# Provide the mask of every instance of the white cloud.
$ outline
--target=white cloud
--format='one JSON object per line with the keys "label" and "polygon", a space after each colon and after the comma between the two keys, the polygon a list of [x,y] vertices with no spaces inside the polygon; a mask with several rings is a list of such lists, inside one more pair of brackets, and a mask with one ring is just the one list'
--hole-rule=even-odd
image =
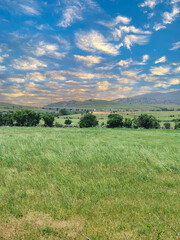
{"label": "white cloud", "polygon": [[146,63],[149,59],[149,54],[148,56],[147,54],[143,56],[143,63]]}
{"label": "white cloud", "polygon": [[63,17],[61,21],[59,22],[57,26],[59,26],[65,28],[69,27],[75,20],[81,20],[83,19],[81,11],[82,11],[81,7],[77,6],[71,6],[67,8],[66,8],[63,13]]}
{"label": "white cloud", "polygon": [[118,65],[122,67],[129,67],[129,66],[133,61],[131,58],[127,60],[123,60],[119,61]]}
{"label": "white cloud", "polygon": [[166,26],[160,23],[156,24],[155,24],[153,28],[155,31],[159,31],[161,29],[165,29],[166,27]]}
{"label": "white cloud", "polygon": [[166,88],[170,86],[169,84],[165,83],[158,83],[153,86],[156,88],[160,88],[158,87]]}
{"label": "white cloud", "polygon": [[5,71],[6,69],[6,67],[1,65],[0,66],[0,71]]}
{"label": "white cloud", "polygon": [[47,66],[48,65],[43,62],[31,57],[29,57],[25,59],[24,58],[16,59],[14,59],[14,63],[11,66],[16,69],[21,70],[38,70],[36,69],[47,67]]}
{"label": "white cloud", "polygon": [[64,57],[66,55],[63,53],[61,53],[57,51],[59,48],[57,44],[50,44],[43,42],[45,41],[40,41],[38,46],[34,51],[33,49],[33,54],[37,56],[44,56],[44,55],[54,58],[60,59]]}
{"label": "white cloud", "polygon": [[127,35],[124,40],[124,42],[125,46],[129,49],[131,49],[131,46],[135,45],[133,44],[144,45],[149,42],[149,36],[139,35]]}
{"label": "white cloud", "polygon": [[65,6],[62,12],[62,18],[60,22],[56,25],[65,28],[66,28],[70,26],[77,20],[83,20],[83,12],[91,9],[91,10],[95,8],[96,6],[96,10],[99,9],[98,5],[92,0],[65,0],[61,1],[65,4]]}
{"label": "white cloud", "polygon": [[81,61],[85,63],[85,65],[89,66],[93,66],[92,65],[100,63],[102,59],[102,57],[90,56],[86,56],[74,55],[74,56],[76,60]]}
{"label": "white cloud", "polygon": [[134,79],[139,80],[141,77],[137,75],[141,72],[140,71],[134,70],[130,70],[128,71],[121,71],[121,75],[124,76],[125,76],[130,79]]}
{"label": "white cloud", "polygon": [[24,82],[26,80],[23,78],[13,77],[9,77],[11,78],[8,78],[8,81],[20,83]]}
{"label": "white cloud", "polygon": [[4,59],[1,55],[0,57],[0,62],[1,64],[4,60]]}
{"label": "white cloud", "polygon": [[180,71],[180,67],[179,67],[175,69],[174,72],[179,73]]}
{"label": "white cloud", "polygon": [[45,75],[38,72],[33,72],[35,73],[30,73],[26,75],[26,79],[35,81],[40,82],[38,81],[43,81],[47,78],[46,77]]}
{"label": "white cloud", "polygon": [[151,32],[149,31],[144,31],[140,29],[133,26],[120,26],[120,27],[115,29],[113,33],[114,38],[117,40],[123,37],[123,35],[128,33],[141,34],[151,34]]}
{"label": "white cloud", "polygon": [[27,15],[36,15],[36,16],[40,14],[39,11],[38,11],[34,8],[31,6],[26,5],[22,4],[18,5],[21,7],[23,13]]}
{"label": "white cloud", "polygon": [[75,34],[76,42],[77,47],[83,50],[91,52],[95,52],[97,51],[112,55],[116,56],[117,55],[119,54],[119,50],[122,45],[123,44],[118,45],[114,45],[114,44],[108,42],[106,38],[100,33],[94,30],[93,30],[88,33],[84,32],[77,33]]}
{"label": "white cloud", "polygon": [[98,87],[96,88],[99,90],[107,90],[111,84],[111,83],[108,82],[108,81],[105,81],[101,82],[97,82]]}
{"label": "white cloud", "polygon": [[180,2],[180,0],[172,0],[171,2],[172,4],[176,4]]}
{"label": "white cloud", "polygon": [[168,82],[172,85],[176,85],[180,84],[180,80],[178,79],[172,79]]}
{"label": "white cloud", "polygon": [[169,50],[176,50],[180,48],[180,42],[175,42],[177,43],[173,43],[173,47]]}
{"label": "white cloud", "polygon": [[152,75],[157,75],[161,76],[169,73],[170,69],[170,67],[165,67],[159,66],[161,67],[152,67],[150,70]]}
{"label": "white cloud", "polygon": [[99,21],[98,23],[104,26],[109,27],[113,27],[119,24],[119,23],[128,24],[131,22],[131,19],[127,17],[121,16],[120,15],[118,16],[114,19],[113,20],[108,22],[104,21]]}
{"label": "white cloud", "polygon": [[139,7],[148,7],[152,9],[154,9],[154,8],[158,3],[158,1],[156,0],[145,0],[144,2],[139,5]]}
{"label": "white cloud", "polygon": [[180,8],[179,8],[175,6],[173,6],[172,12],[164,12],[163,15],[163,23],[166,24],[170,24],[175,20],[177,16],[180,12]]}
{"label": "white cloud", "polygon": [[162,63],[167,61],[166,56],[164,56],[160,58],[155,61],[155,64]]}

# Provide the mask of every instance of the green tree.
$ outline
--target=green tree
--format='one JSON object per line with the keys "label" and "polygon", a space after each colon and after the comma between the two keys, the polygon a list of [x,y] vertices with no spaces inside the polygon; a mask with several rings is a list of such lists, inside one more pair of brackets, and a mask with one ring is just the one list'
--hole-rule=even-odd
{"label": "green tree", "polygon": [[12,126],[14,122],[14,115],[12,111],[10,111],[4,114],[2,114],[2,125],[8,126]]}
{"label": "green tree", "polygon": [[131,128],[132,126],[132,120],[129,118],[125,118],[124,123],[123,121],[123,126],[127,128]]}
{"label": "green tree", "polygon": [[82,116],[79,122],[80,129],[81,128],[85,128],[94,127],[98,125],[98,122],[96,116],[90,113],[86,113],[86,114],[83,115],[85,116]]}
{"label": "green tree", "polygon": [[69,115],[70,113],[65,109],[61,109],[59,112],[59,113],[61,116],[65,115]]}
{"label": "green tree", "polygon": [[123,116],[122,116],[118,114],[112,114],[108,115],[108,117],[107,126],[111,128],[122,127],[123,125]]}
{"label": "green tree", "polygon": [[43,119],[45,123],[46,126],[52,127],[55,119],[54,117],[55,116],[49,113],[47,113],[43,115]]}
{"label": "green tree", "polygon": [[176,122],[175,125],[175,129],[180,129],[180,122]]}
{"label": "green tree", "polygon": [[138,127],[147,128],[145,129],[154,128],[158,128],[160,127],[159,120],[157,119],[152,115],[144,114],[140,114],[142,115],[139,115],[137,119],[137,123]]}
{"label": "green tree", "polygon": [[19,126],[35,126],[40,123],[39,122],[41,118],[40,113],[30,110],[18,110],[20,111],[16,111],[14,115],[14,120],[16,121],[16,125]]}
{"label": "green tree", "polygon": [[169,122],[168,122],[164,123],[165,130],[166,129],[170,129],[171,125]]}
{"label": "green tree", "polygon": [[71,125],[72,121],[70,119],[66,119],[64,123],[64,124],[69,125]]}

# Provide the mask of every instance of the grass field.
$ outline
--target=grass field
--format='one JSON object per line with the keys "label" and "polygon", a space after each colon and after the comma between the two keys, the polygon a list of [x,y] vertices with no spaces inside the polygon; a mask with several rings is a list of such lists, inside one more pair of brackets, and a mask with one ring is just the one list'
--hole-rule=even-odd
{"label": "grass field", "polygon": [[105,240],[110,239],[115,240],[126,239],[152,239],[154,229],[148,229],[146,215],[150,218],[153,224],[162,230],[167,239],[176,239],[173,231],[158,217],[157,210],[178,232],[180,224],[180,193],[179,189],[180,183],[180,131],[176,130],[171,131],[165,130],[107,129],[36,128],[0,127],[0,239],[26,240],[45,239],[81,240],[86,239],[78,233],[84,234],[92,240]]}
{"label": "grass field", "polygon": [[[154,116],[161,121],[160,125],[163,126],[164,122],[168,120],[169,121],[173,120],[174,119],[180,119],[180,111],[152,111],[140,112],[142,111],[134,112],[130,111],[132,112],[126,111],[128,112],[119,112],[119,114],[123,115],[123,118],[129,118],[134,119],[132,118],[136,117],[142,113],[145,113],[150,114]],[[60,116],[60,117],[55,119],[55,123],[56,122],[60,124],[64,124],[65,119],[69,117],[71,118],[72,122],[72,124],[78,124],[79,121],[81,117],[81,114],[74,114],[76,115]],[[96,114],[97,118],[100,126],[103,121],[106,125],[108,118],[108,114]],[[170,122],[172,128],[175,124],[174,122]]]}

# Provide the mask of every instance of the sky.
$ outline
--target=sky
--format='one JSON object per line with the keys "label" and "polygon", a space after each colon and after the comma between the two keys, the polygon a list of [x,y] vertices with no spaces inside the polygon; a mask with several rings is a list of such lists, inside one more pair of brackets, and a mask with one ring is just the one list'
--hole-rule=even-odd
{"label": "sky", "polygon": [[97,99],[111,100],[153,92],[166,92],[180,89],[180,0],[45,0],[0,0],[0,102],[37,106],[43,106],[50,103],[59,101]]}

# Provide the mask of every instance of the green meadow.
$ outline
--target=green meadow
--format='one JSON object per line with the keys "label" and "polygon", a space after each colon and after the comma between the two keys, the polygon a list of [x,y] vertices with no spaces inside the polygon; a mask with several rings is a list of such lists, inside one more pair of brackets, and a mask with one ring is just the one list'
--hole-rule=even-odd
{"label": "green meadow", "polygon": [[[176,126],[175,125],[175,122],[171,122],[174,119],[180,119],[180,111],[143,111],[145,112],[139,111],[127,111],[123,112],[119,112],[123,117],[124,118],[129,118],[134,119],[132,118],[137,117],[142,113],[146,113],[154,116],[159,120],[161,121],[160,124],[162,127],[166,121],[170,121],[171,126],[172,127]],[[71,118],[72,122],[72,124],[77,125],[82,115],[80,114],[73,114],[75,115],[59,116],[60,117],[55,119],[55,122],[63,125],[66,118]],[[106,125],[108,118],[108,114],[104,113],[106,114],[101,113],[103,114],[96,114],[98,120],[100,125],[102,124],[100,123],[105,123]]]}
{"label": "green meadow", "polygon": [[[157,237],[159,232],[168,239],[176,239],[176,233],[160,218],[162,217],[178,232],[180,228],[180,193],[179,189],[180,183],[180,130],[153,130],[131,129],[109,129],[95,128],[91,129],[57,128],[0,127],[0,239],[25,240],[44,239],[83,240],[87,236],[90,240],[149,239],[162,239]],[[148,226],[150,221],[155,228]]]}

